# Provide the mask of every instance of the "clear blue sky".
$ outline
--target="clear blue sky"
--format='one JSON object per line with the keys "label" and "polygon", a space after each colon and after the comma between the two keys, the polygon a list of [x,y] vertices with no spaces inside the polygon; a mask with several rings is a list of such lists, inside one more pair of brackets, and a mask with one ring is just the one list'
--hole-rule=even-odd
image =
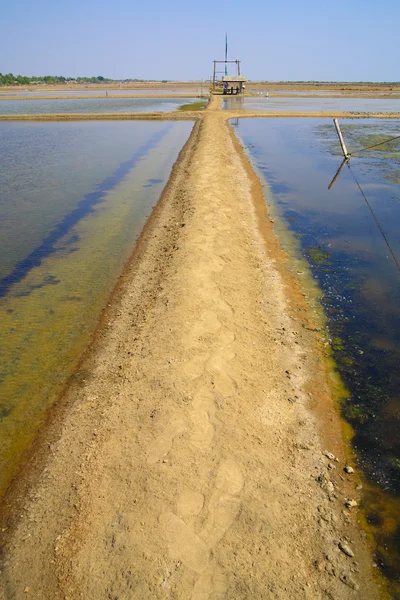
{"label": "clear blue sky", "polygon": [[269,2],[262,0],[184,2],[177,0],[65,0],[3,0],[1,12],[3,26],[0,41],[0,72],[27,75],[104,76],[114,78],[183,79],[207,79],[211,75],[213,58],[224,58],[224,34],[228,32],[230,58],[241,58],[243,73],[251,79],[280,80],[400,81],[399,42],[400,0],[338,0],[334,1],[312,0],[284,0]]}

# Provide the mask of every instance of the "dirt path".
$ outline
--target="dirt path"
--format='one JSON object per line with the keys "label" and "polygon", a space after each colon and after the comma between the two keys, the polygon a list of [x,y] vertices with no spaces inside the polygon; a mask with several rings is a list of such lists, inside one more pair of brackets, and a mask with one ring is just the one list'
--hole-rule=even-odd
{"label": "dirt path", "polygon": [[337,422],[331,422],[331,450],[341,459],[339,463],[323,455],[325,449],[319,433],[320,422],[309,403],[322,404],[327,422],[333,418],[316,333],[310,331],[310,314],[295,283],[285,270],[284,257],[276,246],[261,196],[261,189],[214,99],[183,151],[161,201],[148,224],[92,348],[70,388],[57,417],[43,434],[38,454],[32,459],[27,487],[14,490],[12,515],[8,521],[1,565],[3,598],[68,599],[260,599],[378,598],[369,567],[371,561],[350,515],[343,514],[343,458]]}

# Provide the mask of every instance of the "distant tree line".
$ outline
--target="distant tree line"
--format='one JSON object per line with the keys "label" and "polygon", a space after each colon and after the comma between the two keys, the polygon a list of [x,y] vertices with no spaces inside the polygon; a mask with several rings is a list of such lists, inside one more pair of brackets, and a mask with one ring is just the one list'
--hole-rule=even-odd
{"label": "distant tree line", "polygon": [[0,86],[25,85],[52,84],[85,83],[94,83],[92,84],[122,82],[126,83],[131,82],[143,82],[147,80],[133,79],[115,80],[101,76],[93,77],[75,77],[77,78],[70,77],[46,75],[47,76],[33,76],[31,77],[19,75],[13,75],[12,73],[4,74],[0,73]]}

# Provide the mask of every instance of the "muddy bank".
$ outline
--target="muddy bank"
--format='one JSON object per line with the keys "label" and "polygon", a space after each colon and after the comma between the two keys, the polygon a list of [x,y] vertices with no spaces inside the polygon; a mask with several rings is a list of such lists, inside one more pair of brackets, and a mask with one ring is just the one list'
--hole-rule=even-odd
{"label": "muddy bank", "polygon": [[[400,93],[400,84],[396,83],[352,82],[285,82],[263,81],[248,81],[248,88],[266,91],[272,90],[286,92],[299,92],[304,91],[317,93],[321,91],[335,93]],[[73,92],[96,90],[116,90],[120,89],[127,90],[148,90],[151,94],[151,90],[158,89],[188,91],[196,91],[202,86],[206,89],[206,82],[202,81],[194,82],[139,82],[107,84],[82,84],[50,85],[14,86],[0,86],[0,93],[8,93],[18,91],[40,92],[47,91],[75,91]]]}
{"label": "muddy bank", "polygon": [[[159,112],[113,113],[86,113],[32,114],[0,115],[0,121],[17,121],[21,120],[48,121],[79,120],[189,120],[193,120],[199,118],[203,115],[203,111],[189,111]],[[400,113],[347,112],[339,111],[311,111],[301,112],[279,111],[270,111],[266,112],[262,111],[239,110],[223,110],[224,119],[243,118],[294,118],[351,118],[396,119],[400,119]]]}
{"label": "muddy bank", "polygon": [[261,186],[230,130],[215,98],[192,132],[160,202],[144,230],[134,256],[106,313],[96,338],[65,398],[41,439],[38,452],[8,498],[3,523],[6,537],[2,557],[3,597],[60,598],[228,598],[379,598],[371,573],[371,561],[350,511],[344,511],[344,498],[354,493],[354,481],[344,473],[344,450],[320,350],[318,315],[311,312],[297,283],[291,279],[283,254],[278,247],[263,203]]}
{"label": "muddy bank", "polygon": [[170,112],[147,112],[125,113],[67,113],[49,114],[51,113],[42,114],[0,115],[0,120],[9,121],[23,120],[52,121],[77,120],[183,120],[192,120],[197,118],[201,115],[203,111],[177,111]]}

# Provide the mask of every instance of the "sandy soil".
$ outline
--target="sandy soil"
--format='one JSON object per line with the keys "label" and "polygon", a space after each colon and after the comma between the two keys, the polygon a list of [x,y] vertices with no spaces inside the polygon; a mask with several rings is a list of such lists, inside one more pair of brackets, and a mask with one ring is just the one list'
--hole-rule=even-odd
{"label": "sandy soil", "polygon": [[[0,115],[0,121],[38,120],[43,121],[80,120],[196,120],[203,117],[204,111],[175,111],[173,112],[147,112],[125,113],[86,113],[30,114]],[[332,111],[328,110],[324,111],[307,111],[303,112],[287,111],[257,111],[241,110],[237,111],[231,110],[223,110],[221,118],[227,120],[235,118],[286,118],[290,117],[297,118],[362,118],[385,119],[400,119],[400,112],[394,112],[380,113],[376,112],[360,112]]]}
{"label": "sandy soil", "polygon": [[[400,83],[392,83],[316,82],[283,82],[265,81],[261,82],[253,81],[249,81],[247,87],[255,90],[275,92],[298,92],[305,91],[309,92],[350,93],[400,93]],[[174,89],[184,92],[189,91],[196,92],[201,88],[206,89],[207,85],[207,81],[199,82],[168,82],[164,84],[160,82],[140,82],[124,84],[78,84],[56,85],[18,86],[0,86],[0,93],[9,93],[15,91],[69,91],[73,91],[79,94],[79,91],[112,89],[113,90],[121,89],[126,90],[148,90],[150,94],[153,89],[159,90],[164,88],[166,90]]]}
{"label": "sandy soil", "polygon": [[[2,597],[46,599],[236,599],[370,599],[379,597],[371,572],[371,558],[354,523],[355,515],[343,510],[344,497],[356,493],[352,476],[345,476],[343,449],[325,372],[317,317],[309,308],[299,284],[290,277],[284,254],[278,248],[262,197],[262,188],[219,109],[220,99],[214,98],[183,149],[161,200],[148,223],[81,368],[36,445],[36,452],[6,499],[3,518]],[[327,449],[339,458],[325,456]]]}

